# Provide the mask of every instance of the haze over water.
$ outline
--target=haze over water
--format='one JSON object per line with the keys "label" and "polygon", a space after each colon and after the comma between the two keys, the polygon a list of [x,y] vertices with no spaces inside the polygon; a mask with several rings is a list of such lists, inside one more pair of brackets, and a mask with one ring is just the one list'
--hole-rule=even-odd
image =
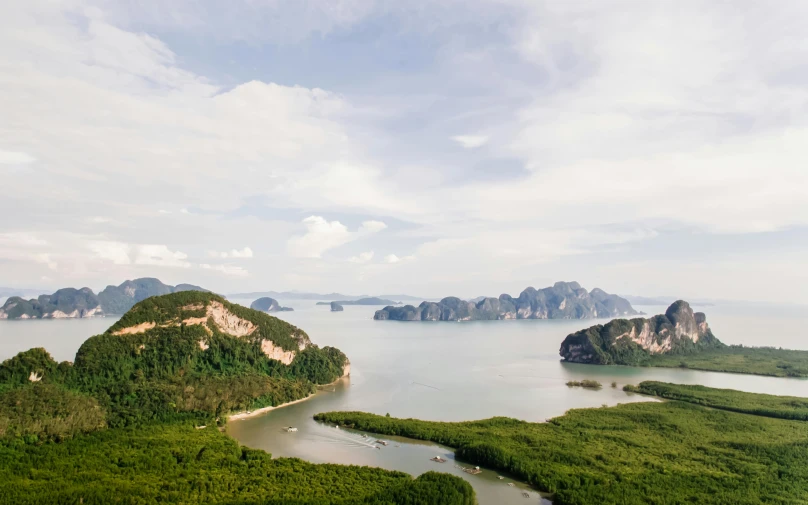
{"label": "haze over water", "polygon": [[[488,321],[456,323],[372,321],[374,306],[345,306],[345,312],[330,313],[328,306],[316,306],[314,301],[281,301],[282,305],[295,307],[295,311],[275,314],[306,331],[315,344],[334,346],[346,352],[352,363],[352,375],[310,399],[257,417],[230,422],[228,432],[243,445],[266,450],[274,456],[299,457],[309,461],[379,466],[416,475],[431,470],[449,472],[467,479],[475,488],[481,505],[525,503],[520,485],[509,487],[491,469],[473,477],[455,467],[452,451],[432,444],[390,439],[391,445],[376,450],[373,443],[378,437],[362,438],[362,434],[315,423],[311,418],[316,413],[337,410],[355,410],[432,420],[456,421],[508,416],[536,422],[562,414],[570,408],[597,407],[650,399],[622,392],[622,385],[651,380],[745,390],[755,392],[808,397],[808,380],[775,378],[674,369],[589,366],[561,362],[558,352],[561,341],[570,332],[605,321],[550,320]],[[808,316],[803,309],[738,305],[694,306],[705,313],[715,335],[725,343],[807,349],[802,331],[808,324]],[[117,318],[77,320],[0,321],[0,360],[32,347],[46,347],[57,360],[72,360],[78,347],[89,336],[105,331]],[[567,380],[596,379],[605,386],[599,391],[566,387]],[[649,314],[663,313],[666,307],[637,307]],[[428,460],[437,454],[449,460],[442,465]],[[298,433],[285,433],[285,426],[297,426]],[[253,300],[232,300],[247,306]],[[614,380],[618,388],[609,387]]]}

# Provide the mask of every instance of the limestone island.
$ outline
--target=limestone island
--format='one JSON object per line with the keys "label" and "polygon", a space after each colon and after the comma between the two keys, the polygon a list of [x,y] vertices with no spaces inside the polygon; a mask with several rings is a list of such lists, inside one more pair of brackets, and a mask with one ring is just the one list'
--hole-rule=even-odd
{"label": "limestone island", "polygon": [[264,312],[273,312],[292,311],[295,309],[288,307],[282,307],[277,300],[269,297],[263,297],[258,299],[251,303],[250,308],[256,310]]}
{"label": "limestone island", "polygon": [[35,299],[26,300],[20,297],[10,297],[0,309],[0,319],[48,319],[81,318],[123,314],[130,310],[135,304],[149,297],[187,291],[209,292],[201,287],[189,284],[180,284],[176,286],[167,285],[154,278],[141,278],[126,281],[118,286],[108,286],[97,295],[89,288],[63,288],[50,295],[42,295]]}
{"label": "limestone island", "polygon": [[330,308],[331,312],[335,312],[344,311],[343,307],[340,303],[336,302],[331,302],[330,304]]}
{"label": "limestone island", "polygon": [[566,361],[579,363],[637,365],[654,355],[669,354],[689,354],[704,350],[726,347],[713,334],[707,323],[705,313],[694,312],[686,301],[680,300],[671,304],[663,315],[657,315],[650,318],[616,319],[602,325],[596,325],[567,336],[561,345],[560,354]]}
{"label": "limestone island", "polygon": [[528,287],[516,298],[504,293],[498,298],[485,297],[476,301],[468,301],[455,297],[448,297],[436,302],[424,301],[417,307],[410,305],[400,307],[390,306],[375,312],[374,320],[423,321],[456,321],[522,319],[582,319],[637,315],[638,314],[627,300],[597,288],[589,292],[576,282],[557,282],[551,287],[540,289]]}

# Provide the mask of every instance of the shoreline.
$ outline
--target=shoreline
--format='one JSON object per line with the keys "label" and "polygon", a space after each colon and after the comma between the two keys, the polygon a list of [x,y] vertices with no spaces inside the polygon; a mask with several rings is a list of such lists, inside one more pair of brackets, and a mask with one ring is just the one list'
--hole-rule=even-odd
{"label": "shoreline", "polygon": [[317,391],[303,398],[285,403],[275,406],[268,406],[249,412],[239,412],[227,416],[227,422],[240,420],[255,417],[269,412],[276,409],[303,402],[312,398],[318,394],[325,387],[333,385],[342,380],[349,377],[349,375],[341,377],[330,383],[322,385],[317,385]]}
{"label": "shoreline", "polygon": [[281,405],[264,407],[250,412],[240,412],[227,416],[228,423],[231,421],[235,421],[254,417],[271,411],[277,409],[305,401],[315,396],[318,393],[313,393],[300,399],[280,404]]}

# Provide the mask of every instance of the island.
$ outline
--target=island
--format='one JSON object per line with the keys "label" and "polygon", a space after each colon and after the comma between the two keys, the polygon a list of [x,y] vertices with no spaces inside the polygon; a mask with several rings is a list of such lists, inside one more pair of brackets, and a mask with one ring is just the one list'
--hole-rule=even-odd
{"label": "island", "polygon": [[453,447],[457,460],[513,475],[548,495],[554,505],[629,504],[673,504],[696,503],[704,505],[779,503],[798,504],[808,492],[808,399],[785,397],[695,386],[655,383],[626,387],[630,394],[646,394],[665,401],[622,404],[614,407],[575,409],[542,423],[499,417],[479,421],[443,422],[402,419],[359,412],[332,412],[315,415],[317,421],[381,435],[398,435]]}
{"label": "island", "polygon": [[250,415],[310,396],[323,386],[350,374],[350,361],[339,349],[314,345],[303,330],[267,314],[230,303],[211,293],[188,291],[152,297],[138,303],[103,334],[91,337],[82,344],[73,362],[56,363],[44,348],[27,350],[0,364],[0,460],[10,463],[0,465],[0,493],[3,502],[24,504],[45,503],[106,504],[118,497],[122,503],[210,503],[385,504],[390,503],[470,505],[477,502],[470,484],[454,476],[430,472],[417,477],[377,468],[308,463],[295,458],[272,458],[269,453],[240,446],[222,431],[232,413]]}
{"label": "island", "polygon": [[565,361],[585,364],[644,366],[679,368],[785,377],[808,377],[808,351],[781,349],[762,347],[728,346],[713,335],[704,313],[694,312],[687,301],[679,300],[670,305],[664,314],[649,318],[615,319],[603,325],[596,325],[568,335],[561,344],[560,355]]}
{"label": "island", "polygon": [[316,305],[328,305],[331,303],[337,303],[341,305],[395,305],[399,303],[394,301],[381,298],[377,297],[369,297],[365,298],[361,298],[356,300],[338,300],[334,302],[325,302],[321,301],[316,303]]}
{"label": "island", "polygon": [[251,309],[258,310],[264,312],[273,312],[292,311],[295,309],[288,307],[282,307],[277,300],[269,297],[262,297],[252,302],[250,306]]}
{"label": "island", "polygon": [[330,308],[331,312],[337,312],[344,311],[343,307],[340,303],[336,302],[331,302],[330,304]]}
{"label": "island", "polygon": [[504,293],[498,298],[482,298],[475,302],[453,297],[444,298],[438,302],[423,301],[418,307],[407,305],[402,307],[388,306],[376,312],[373,317],[377,320],[418,321],[457,321],[523,319],[583,319],[638,315],[627,300],[597,288],[589,292],[576,282],[557,282],[553,286],[537,290],[531,287],[527,288],[516,298]]}
{"label": "island", "polygon": [[180,284],[176,286],[167,285],[154,278],[142,278],[126,281],[118,286],[108,286],[97,295],[89,288],[63,288],[50,295],[42,295],[35,299],[26,300],[20,297],[9,297],[0,309],[0,319],[47,319],[80,318],[124,314],[138,302],[150,297],[178,292],[191,291],[208,292],[201,287],[189,284]]}

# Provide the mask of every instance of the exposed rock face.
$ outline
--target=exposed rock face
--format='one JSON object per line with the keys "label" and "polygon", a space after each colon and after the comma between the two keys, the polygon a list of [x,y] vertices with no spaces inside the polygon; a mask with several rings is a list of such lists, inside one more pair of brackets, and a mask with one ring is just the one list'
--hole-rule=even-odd
{"label": "exposed rock face", "polygon": [[475,301],[465,301],[455,297],[444,298],[439,302],[423,302],[417,307],[410,305],[399,307],[389,306],[375,313],[374,318],[378,320],[423,321],[457,321],[480,320],[525,319],[583,319],[603,317],[611,317],[637,314],[628,301],[597,288],[590,293],[576,282],[558,282],[554,286],[538,290],[531,287],[524,290],[517,299],[505,293],[498,298],[480,298]]}
{"label": "exposed rock face", "polygon": [[184,284],[175,287],[166,285],[156,279],[144,278],[124,282],[119,286],[109,286],[97,295],[89,288],[76,289],[72,288],[61,289],[50,295],[42,295],[35,299],[25,300],[19,297],[10,297],[0,310],[0,319],[53,319],[94,317],[109,314],[122,314],[132,308],[134,304],[149,297],[187,290],[206,291],[200,287]]}
{"label": "exposed rock face", "polygon": [[[246,339],[258,345],[267,357],[281,362],[287,365],[291,364],[298,352],[306,349],[311,343],[307,335],[293,326],[281,322],[274,318],[264,317],[293,330],[285,341],[293,343],[293,348],[284,348],[263,335],[278,335],[272,332],[262,332],[259,324],[247,316],[243,317],[235,312],[247,310],[231,304],[212,294],[204,303],[193,303],[180,307],[180,318],[174,312],[156,320],[141,322],[126,326],[124,318],[108,331],[115,336],[145,334],[156,328],[178,328],[182,326],[201,326],[210,337],[216,333],[228,335],[232,337]],[[199,350],[205,351],[210,348],[210,343],[203,339],[198,341]],[[153,314],[158,317],[163,314]],[[142,321],[142,317],[135,319]]]}
{"label": "exposed rock face", "polygon": [[638,364],[652,354],[686,354],[713,347],[724,346],[712,333],[706,321],[706,316],[702,313],[694,313],[688,303],[680,300],[672,304],[663,315],[659,315],[646,319],[615,319],[603,325],[596,325],[567,336],[560,347],[560,354],[566,361],[582,363],[603,364]]}
{"label": "exposed rock face", "polygon": [[280,306],[277,300],[267,297],[263,297],[254,301],[250,306],[251,309],[267,312],[291,311],[295,310],[293,308],[285,307]]}
{"label": "exposed rock face", "polygon": [[343,307],[340,303],[336,302],[331,302],[330,304],[330,308],[331,312],[345,311]]}

